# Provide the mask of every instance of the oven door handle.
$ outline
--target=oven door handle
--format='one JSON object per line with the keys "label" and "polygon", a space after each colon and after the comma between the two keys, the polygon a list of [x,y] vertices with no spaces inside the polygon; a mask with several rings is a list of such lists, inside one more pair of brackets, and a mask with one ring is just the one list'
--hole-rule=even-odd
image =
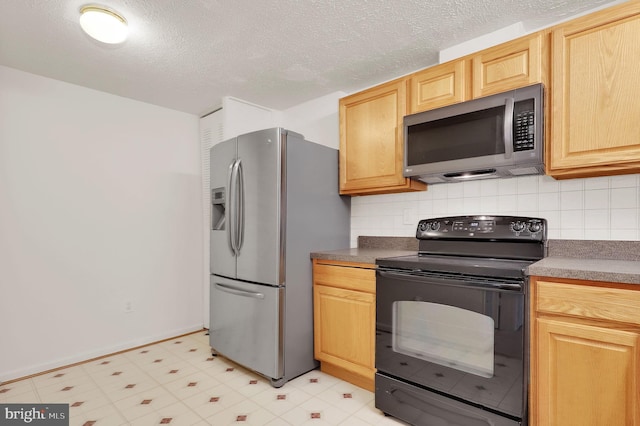
{"label": "oven door handle", "polygon": [[473,281],[472,277],[464,279],[460,279],[449,277],[443,277],[437,274],[431,274],[421,271],[415,271],[407,272],[394,270],[390,271],[378,268],[377,273],[384,277],[404,280],[409,281],[426,281],[437,284],[460,287],[483,289],[489,291],[523,291],[523,284],[508,282],[503,282],[498,279],[490,281]]}

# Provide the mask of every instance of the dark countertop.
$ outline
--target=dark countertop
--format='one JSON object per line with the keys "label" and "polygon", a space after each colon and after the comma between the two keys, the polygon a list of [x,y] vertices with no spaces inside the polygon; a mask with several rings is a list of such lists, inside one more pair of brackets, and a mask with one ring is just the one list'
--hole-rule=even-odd
{"label": "dark countertop", "polygon": [[553,278],[568,278],[591,281],[604,281],[616,283],[635,284],[640,284],[640,241],[577,240],[548,240],[548,256],[540,261],[533,264],[527,270],[527,274]]}
{"label": "dark countertop", "polygon": [[595,281],[602,281],[618,283],[640,284],[640,241],[573,240],[548,240],[548,256],[532,265],[527,270],[527,274],[555,278],[564,278]]}
{"label": "dark countertop", "polygon": [[317,259],[349,262],[375,264],[376,258],[404,256],[416,254],[418,249],[418,240],[413,237],[380,237],[360,236],[358,239],[358,247],[338,250],[314,252],[311,253],[311,259]]}
{"label": "dark countertop", "polygon": [[402,256],[415,254],[418,252],[416,251],[386,249],[370,248],[352,248],[348,249],[336,250],[331,251],[315,252],[311,252],[311,259],[317,259],[339,261],[360,263],[375,264],[376,259],[380,258]]}
{"label": "dark countertop", "polygon": [[[527,268],[527,274],[553,278],[562,278],[632,284],[640,284],[640,241],[575,240],[548,240],[548,256],[540,261],[535,263]],[[375,264],[377,258],[402,256],[416,254],[419,245],[414,237],[366,237],[360,236],[358,240],[358,247],[339,250],[315,252],[311,254],[310,258],[350,262]]]}
{"label": "dark countertop", "polygon": [[594,281],[601,281],[619,283],[640,284],[640,262],[627,260],[597,259],[592,258],[584,259],[568,257],[558,257],[552,256],[535,263],[527,268],[527,274],[531,275],[555,278],[565,278]]}

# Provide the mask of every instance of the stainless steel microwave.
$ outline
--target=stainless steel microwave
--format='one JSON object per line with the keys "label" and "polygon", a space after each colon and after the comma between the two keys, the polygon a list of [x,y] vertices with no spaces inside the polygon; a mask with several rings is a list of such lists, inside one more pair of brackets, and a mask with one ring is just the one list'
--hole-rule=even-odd
{"label": "stainless steel microwave", "polygon": [[544,174],[544,131],[543,84],[537,84],[436,109],[405,116],[403,125],[405,149],[404,166],[404,176],[415,178],[430,184],[478,179]]}

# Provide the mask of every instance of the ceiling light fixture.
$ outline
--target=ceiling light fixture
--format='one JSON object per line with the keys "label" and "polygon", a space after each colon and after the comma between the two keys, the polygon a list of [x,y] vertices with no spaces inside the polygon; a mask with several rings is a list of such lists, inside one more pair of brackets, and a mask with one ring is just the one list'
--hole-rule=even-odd
{"label": "ceiling light fixture", "polygon": [[80,26],[88,35],[95,39],[104,43],[112,44],[116,44],[124,42],[128,35],[127,21],[119,14],[111,9],[103,6],[91,5],[87,5],[80,8]]}

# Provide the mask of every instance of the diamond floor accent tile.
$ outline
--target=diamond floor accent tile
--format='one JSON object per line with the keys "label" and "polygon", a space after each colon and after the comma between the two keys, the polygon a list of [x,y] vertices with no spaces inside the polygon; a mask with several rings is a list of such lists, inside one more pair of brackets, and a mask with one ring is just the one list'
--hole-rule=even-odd
{"label": "diamond floor accent tile", "polygon": [[375,408],[372,393],[316,370],[312,371],[290,381],[278,389],[271,387],[268,380],[221,356],[212,356],[207,334],[203,331],[80,364],[7,384],[0,384],[0,402],[69,403],[70,426],[140,426],[166,424],[175,425],[228,425],[232,424],[281,426],[309,424],[314,425],[400,425],[405,424],[384,415]]}

